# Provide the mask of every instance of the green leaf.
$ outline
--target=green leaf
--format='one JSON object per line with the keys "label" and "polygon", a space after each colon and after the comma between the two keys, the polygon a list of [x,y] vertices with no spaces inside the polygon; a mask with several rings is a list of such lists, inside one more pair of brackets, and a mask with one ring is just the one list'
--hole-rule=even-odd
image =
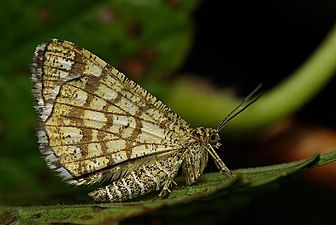
{"label": "green leaf", "polygon": [[[60,204],[49,206],[32,206],[24,207],[4,206],[0,207],[0,223],[8,224],[11,223],[31,223],[35,224],[56,223],[93,224],[117,224],[121,221],[127,218],[155,211],[162,208],[173,207],[184,203],[185,207],[191,206],[190,202],[199,201],[209,201],[215,198],[228,198],[231,194],[243,191],[253,190],[253,188],[263,186],[272,182],[282,180],[286,177],[296,174],[310,167],[324,165],[336,161],[336,150],[322,155],[318,154],[306,159],[294,162],[276,165],[254,168],[240,169],[232,171],[233,176],[225,176],[218,173],[208,173],[203,175],[197,184],[190,186],[183,185],[183,182],[174,189],[167,199],[159,199],[151,197],[146,199],[141,199],[135,202],[123,203],[89,204],[81,204],[77,205],[65,204]],[[45,197],[50,198],[50,196]]]}

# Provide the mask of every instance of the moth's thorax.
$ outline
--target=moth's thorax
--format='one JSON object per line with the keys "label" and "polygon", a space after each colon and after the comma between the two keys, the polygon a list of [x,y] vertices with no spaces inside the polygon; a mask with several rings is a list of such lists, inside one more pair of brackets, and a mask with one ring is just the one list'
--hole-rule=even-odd
{"label": "moth's thorax", "polygon": [[212,128],[196,127],[193,132],[193,136],[199,141],[201,145],[206,146],[210,145],[209,144],[214,148],[219,148],[221,145],[220,141],[220,137],[217,129]]}

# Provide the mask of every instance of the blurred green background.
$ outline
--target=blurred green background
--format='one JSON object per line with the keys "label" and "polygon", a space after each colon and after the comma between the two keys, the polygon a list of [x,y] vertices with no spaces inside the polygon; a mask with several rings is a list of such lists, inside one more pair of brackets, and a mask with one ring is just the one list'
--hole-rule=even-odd
{"label": "blurred green background", "polygon": [[[258,103],[242,115],[224,130],[223,136],[224,150],[219,153],[230,168],[248,167],[295,160],[311,155],[316,151],[325,151],[336,149],[336,126],[334,105],[335,89],[336,47],[336,31],[333,27],[336,17],[336,2],[331,0],[313,1],[286,0],[282,1],[255,1],[229,2],[190,0],[145,0],[85,1],[81,0],[65,1],[25,1],[13,0],[0,3],[0,182],[0,204],[29,204],[27,200],[20,202],[24,198],[33,198],[30,204],[39,204],[39,196],[64,193],[65,199],[75,191],[72,187],[68,187],[49,171],[39,153],[35,135],[36,115],[33,108],[30,77],[30,63],[36,45],[54,38],[72,41],[94,53],[129,76],[159,98],[194,126],[215,126],[239,101],[262,81],[265,93]],[[233,225],[250,218],[250,224],[267,224],[267,219],[280,212],[284,215],[300,218],[307,214],[307,196],[312,194],[309,205],[326,205],[315,210],[317,216],[336,208],[331,203],[336,200],[336,181],[335,167],[330,166],[308,174],[295,183],[273,194],[259,197],[256,201],[244,203],[245,208],[240,208],[233,212],[229,218],[218,217],[217,222],[229,221]],[[302,202],[296,216],[287,204],[293,198],[298,198]],[[316,221],[313,212],[303,221],[311,225]],[[164,213],[145,219],[149,222],[158,221]],[[267,211],[269,216],[261,219],[257,216],[260,211]],[[215,171],[214,165],[210,161],[208,171]],[[51,204],[63,201],[58,199],[47,202]],[[251,216],[243,218],[240,213]]]}

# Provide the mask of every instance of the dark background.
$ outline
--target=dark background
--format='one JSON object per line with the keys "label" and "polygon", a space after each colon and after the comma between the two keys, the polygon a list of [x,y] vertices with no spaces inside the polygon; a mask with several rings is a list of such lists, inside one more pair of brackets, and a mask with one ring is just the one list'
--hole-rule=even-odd
{"label": "dark background", "polygon": [[[196,33],[195,42],[188,58],[181,70],[203,75],[210,78],[219,86],[228,86],[233,85],[241,95],[245,95],[259,83],[263,83],[264,89],[270,89],[294,71],[300,64],[304,62],[319,45],[333,25],[336,18],[336,2],[329,0],[316,1],[309,0],[262,1],[204,1],[194,14]],[[322,123],[335,126],[335,120],[332,115],[332,99],[336,95],[334,90],[336,81],[334,78],[322,92],[299,112],[297,117],[309,123]]]}
{"label": "dark background", "polygon": [[[245,95],[256,86],[257,82],[262,82],[265,90],[271,89],[304,62],[323,40],[335,21],[336,17],[336,2],[327,0],[319,1],[308,0],[304,1],[284,0],[286,1],[224,1],[218,4],[219,1],[204,1],[194,15],[196,31],[195,42],[188,58],[181,70],[206,75],[218,86],[234,86],[241,95]],[[308,175],[293,181],[284,183],[277,191],[261,195],[250,202],[243,208],[236,211],[222,221],[216,221],[220,224],[335,224],[333,216],[336,209],[336,190],[311,181]],[[335,87],[336,81],[334,78],[322,91],[293,117],[299,124],[324,126],[334,129],[336,125],[334,105],[336,96]],[[249,142],[249,144],[224,144],[224,146],[238,151],[240,153],[230,153],[229,164],[239,167],[253,164],[254,159],[245,158],[237,163],[233,158],[243,158],[237,154],[244,154],[244,150],[238,150],[237,145],[244,149],[248,149],[257,154],[260,149],[257,144]],[[329,176],[331,183],[336,179],[335,173],[334,176]],[[245,153],[251,157],[251,153]],[[207,213],[211,216],[211,210]]]}

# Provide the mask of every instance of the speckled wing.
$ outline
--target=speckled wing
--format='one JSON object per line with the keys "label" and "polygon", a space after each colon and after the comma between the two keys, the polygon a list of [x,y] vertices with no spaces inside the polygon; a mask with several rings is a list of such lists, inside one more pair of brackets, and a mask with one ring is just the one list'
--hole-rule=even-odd
{"label": "speckled wing", "polygon": [[50,168],[54,170],[69,183],[78,185],[98,182],[106,176],[106,169],[112,173],[114,167],[122,168],[122,164],[153,156],[183,150],[191,129],[186,122],[148,92],[132,81],[128,79],[124,75],[90,52],[77,46],[70,42],[53,39],[50,43],[40,45],[36,48],[32,69],[33,90],[40,123],[38,134],[38,140],[40,144],[40,148]]}

